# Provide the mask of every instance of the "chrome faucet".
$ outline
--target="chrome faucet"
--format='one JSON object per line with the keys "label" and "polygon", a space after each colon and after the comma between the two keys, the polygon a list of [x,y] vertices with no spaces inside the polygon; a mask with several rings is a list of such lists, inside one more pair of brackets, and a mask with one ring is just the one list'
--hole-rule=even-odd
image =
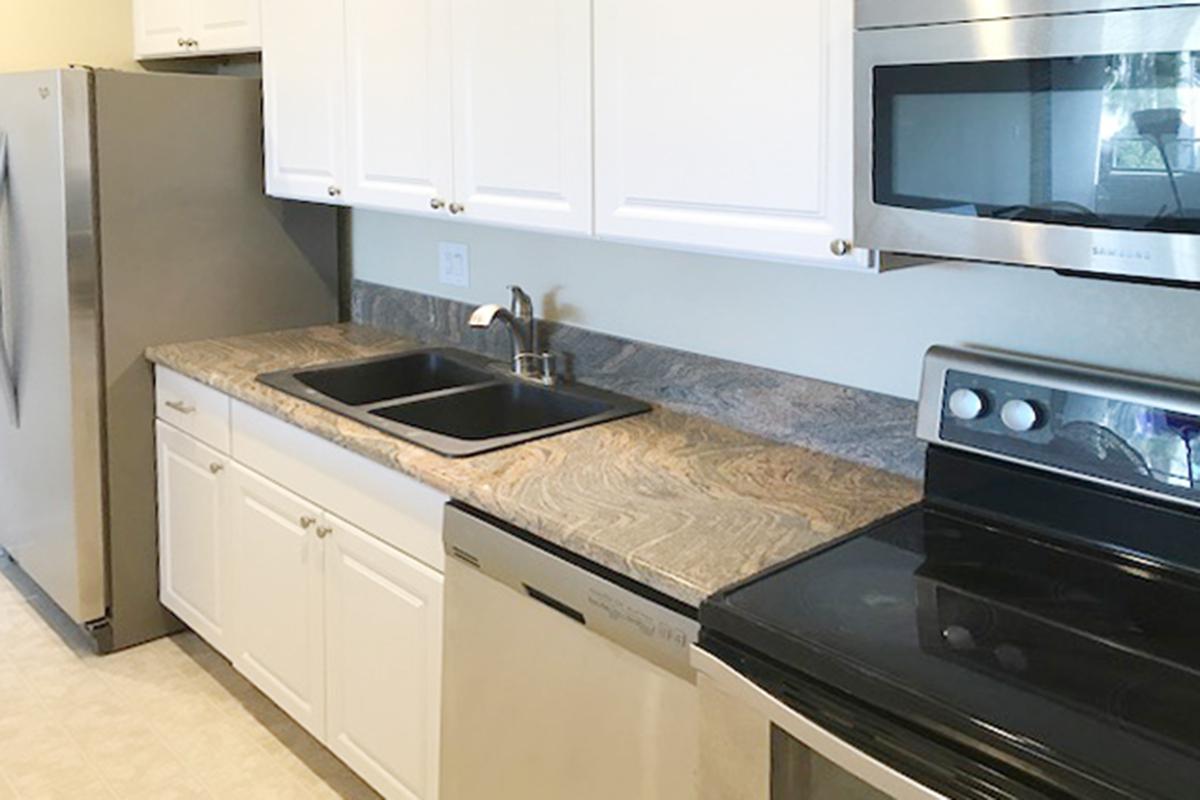
{"label": "chrome faucet", "polygon": [[555,368],[553,354],[540,352],[532,298],[518,286],[509,286],[512,296],[511,310],[497,304],[489,304],[477,308],[470,317],[469,324],[472,328],[487,329],[498,320],[508,327],[511,339],[513,372],[521,378],[552,385],[555,381]]}

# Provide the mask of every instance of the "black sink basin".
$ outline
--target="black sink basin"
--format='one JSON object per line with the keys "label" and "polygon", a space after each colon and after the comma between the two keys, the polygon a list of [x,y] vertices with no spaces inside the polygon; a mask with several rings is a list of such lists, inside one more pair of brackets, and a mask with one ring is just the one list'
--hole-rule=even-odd
{"label": "black sink basin", "polygon": [[477,441],[554,428],[610,411],[613,405],[598,400],[582,398],[523,383],[503,383],[456,394],[374,410],[373,414],[401,424],[462,440]]}
{"label": "black sink basin", "polygon": [[346,365],[294,373],[295,380],[315,391],[338,402],[354,406],[367,405],[464,386],[484,384],[495,379],[494,374],[467,365],[440,352],[430,351],[364,361]]}
{"label": "black sink basin", "polygon": [[583,385],[545,387],[517,379],[507,366],[458,350],[432,349],[318,367],[308,367],[260,375],[259,382],[405,440],[450,457],[469,456],[648,411],[651,406],[633,399]]}

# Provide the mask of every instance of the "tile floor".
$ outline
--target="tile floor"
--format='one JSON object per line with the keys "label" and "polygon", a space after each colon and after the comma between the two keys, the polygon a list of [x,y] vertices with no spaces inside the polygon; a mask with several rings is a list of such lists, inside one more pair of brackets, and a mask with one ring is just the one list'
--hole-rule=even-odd
{"label": "tile floor", "polygon": [[231,666],[193,634],[184,633],[109,656],[95,656],[67,619],[0,553],[0,798],[89,800],[199,798],[237,799],[377,798],[366,785],[236,673]]}

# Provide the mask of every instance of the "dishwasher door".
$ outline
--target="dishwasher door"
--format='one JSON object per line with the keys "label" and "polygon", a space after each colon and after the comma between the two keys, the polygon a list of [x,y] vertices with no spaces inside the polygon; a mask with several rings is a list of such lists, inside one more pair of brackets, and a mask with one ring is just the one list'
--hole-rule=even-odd
{"label": "dishwasher door", "polygon": [[694,673],[687,660],[698,631],[697,622],[550,552],[544,544],[453,505],[446,508],[446,565],[441,800],[693,800],[697,797],[698,697]]}

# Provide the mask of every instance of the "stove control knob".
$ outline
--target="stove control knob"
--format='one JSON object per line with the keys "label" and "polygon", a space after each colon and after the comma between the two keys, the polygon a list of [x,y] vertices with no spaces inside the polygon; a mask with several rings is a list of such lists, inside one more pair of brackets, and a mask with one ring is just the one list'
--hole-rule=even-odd
{"label": "stove control knob", "polygon": [[980,391],[964,388],[960,388],[952,393],[949,399],[949,410],[952,415],[961,420],[974,420],[983,416],[987,406],[986,398]]}
{"label": "stove control knob", "polygon": [[1038,427],[1041,421],[1041,416],[1038,406],[1031,401],[1023,400],[1009,400],[1002,408],[1001,417],[1005,426],[1012,431],[1022,433],[1031,431]]}

